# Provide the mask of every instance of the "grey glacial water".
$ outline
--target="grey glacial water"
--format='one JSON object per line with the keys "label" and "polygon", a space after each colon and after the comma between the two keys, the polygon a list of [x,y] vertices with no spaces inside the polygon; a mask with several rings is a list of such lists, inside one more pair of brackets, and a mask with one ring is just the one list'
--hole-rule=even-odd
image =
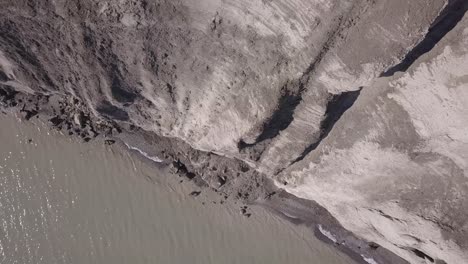
{"label": "grey glacial water", "polygon": [[0,264],[55,263],[265,263],[284,263],[333,264],[354,263],[348,257],[316,239],[306,227],[293,225],[260,208],[254,208],[254,215],[248,219],[239,214],[239,206],[229,202],[223,205],[212,203],[220,200],[217,195],[205,191],[197,198],[186,195],[196,188],[189,183],[178,184],[179,179],[128,152],[120,151],[119,146],[107,146],[98,143],[84,144],[47,129],[40,121],[25,124],[13,117],[0,114]]}

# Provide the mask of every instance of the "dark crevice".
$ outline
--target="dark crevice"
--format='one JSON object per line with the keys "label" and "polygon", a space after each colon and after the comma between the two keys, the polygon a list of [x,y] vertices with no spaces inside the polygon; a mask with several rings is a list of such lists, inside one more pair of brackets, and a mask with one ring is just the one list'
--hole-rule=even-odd
{"label": "dark crevice", "polygon": [[110,75],[112,83],[111,84],[111,91],[112,95],[118,102],[123,103],[133,103],[135,99],[137,96],[136,94],[130,91],[131,90],[123,79],[122,75],[117,65],[112,65],[111,68]]}
{"label": "dark crevice", "polygon": [[120,121],[127,121],[129,120],[129,116],[127,112],[117,107],[106,101],[102,101],[96,109],[100,114],[112,120],[113,119]]}
{"label": "dark crevice", "polygon": [[378,250],[376,249],[380,248],[380,245],[374,242],[369,242],[368,244],[369,248],[373,250]]}
{"label": "dark crevice", "polygon": [[325,119],[321,122],[321,126],[320,133],[318,140],[306,147],[299,157],[291,163],[291,165],[302,160],[311,152],[317,148],[320,144],[328,135],[333,128],[336,123],[347,110],[352,106],[359,96],[362,89],[362,86],[359,90],[355,91],[344,92],[337,95],[333,95],[330,101],[328,101],[325,114]]}
{"label": "dark crevice", "polygon": [[0,84],[0,106],[8,106],[13,107],[17,105],[18,103],[14,99],[16,95],[19,93],[12,88],[12,87],[5,85]]}
{"label": "dark crevice", "polygon": [[4,85],[0,85],[0,99],[5,102],[13,99],[18,92],[14,90],[14,89],[9,86]]}
{"label": "dark crevice", "polygon": [[381,74],[381,77],[388,77],[393,75],[397,72],[404,72],[420,57],[434,48],[437,43],[461,21],[468,8],[468,1],[464,0],[450,0],[448,4],[432,24],[423,40],[410,51],[400,63],[392,67],[385,72]]}
{"label": "dark crevice", "polygon": [[166,83],[167,90],[171,99],[172,103],[175,104],[176,104],[175,89],[175,87],[168,83]]}
{"label": "dark crevice", "polygon": [[25,103],[20,111],[20,113],[23,113],[24,115],[25,120],[30,120],[30,119],[38,114],[38,111],[34,109],[26,109],[26,105]]}
{"label": "dark crevice", "polygon": [[293,115],[296,108],[302,100],[302,90],[300,87],[299,91],[293,91],[287,87],[292,85],[287,83],[282,89],[282,95],[279,100],[278,105],[276,109],[273,113],[268,121],[263,124],[262,133],[258,136],[253,144],[249,144],[241,140],[238,144],[239,149],[241,150],[245,148],[250,147],[269,139],[275,138],[280,132],[288,127],[294,119]]}
{"label": "dark crevice", "polygon": [[[278,101],[276,109],[268,120],[264,123],[261,134],[256,138],[255,142],[250,144],[240,140],[238,144],[239,151],[241,151],[247,148],[251,148],[263,142],[274,138],[279,135],[279,133],[287,128],[294,121],[294,114],[297,107],[302,101],[302,97],[310,78],[313,74],[316,68],[333,45],[337,36],[341,33],[341,29],[344,22],[343,18],[340,16],[338,25],[324,44],[323,44],[322,48],[316,57],[309,65],[298,80],[286,83],[281,89],[281,96]],[[258,160],[260,155],[261,155],[266,147],[266,145],[260,145],[261,150],[257,152],[257,157],[254,159]]]}
{"label": "dark crevice", "polygon": [[0,82],[5,82],[9,80],[8,76],[2,71],[0,69]]}
{"label": "dark crevice", "polygon": [[278,108],[273,114],[269,122],[265,123],[262,133],[258,137],[256,141],[257,143],[269,139],[276,137],[279,133],[281,131],[287,128],[294,118],[293,115],[295,110],[302,100],[302,89],[297,93],[286,90],[284,96],[283,94],[278,103]]}
{"label": "dark crevice", "polygon": [[431,257],[425,253],[417,249],[413,248],[411,248],[411,251],[417,256],[423,259],[426,259],[430,261],[430,262],[434,262],[435,260]]}
{"label": "dark crevice", "polygon": [[185,164],[179,160],[178,160],[172,163],[175,169],[176,167],[177,172],[183,174],[181,175],[185,175],[190,180],[195,178],[196,176],[196,174],[190,171],[189,170]]}

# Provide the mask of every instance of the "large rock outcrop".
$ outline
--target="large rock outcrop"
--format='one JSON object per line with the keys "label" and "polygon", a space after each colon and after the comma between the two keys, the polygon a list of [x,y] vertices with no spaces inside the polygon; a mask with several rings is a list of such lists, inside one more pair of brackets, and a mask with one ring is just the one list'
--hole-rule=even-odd
{"label": "large rock outcrop", "polygon": [[344,114],[321,144],[303,160],[290,167],[282,173],[283,179],[295,183],[286,188],[299,196],[315,200],[329,209],[345,227],[371,240],[375,241],[417,263],[418,259],[411,255],[415,252],[428,259],[440,259],[450,263],[465,263],[468,259],[468,132],[467,127],[468,123],[468,15],[429,53],[421,57],[404,73],[399,73],[390,78],[381,78],[363,88],[353,107]]}
{"label": "large rock outcrop", "polygon": [[438,0],[231,0],[166,0],[52,1],[0,0],[0,88],[27,93],[59,94],[81,99],[95,116],[138,127],[163,137],[180,139],[196,149],[243,161],[298,196],[314,200],[329,210],[344,226],[358,235],[381,244],[414,263],[443,260],[450,264],[468,262],[467,228],[468,196],[466,159],[468,155],[467,136],[463,126],[468,125],[466,62],[466,18],[460,22],[467,7],[466,1]]}

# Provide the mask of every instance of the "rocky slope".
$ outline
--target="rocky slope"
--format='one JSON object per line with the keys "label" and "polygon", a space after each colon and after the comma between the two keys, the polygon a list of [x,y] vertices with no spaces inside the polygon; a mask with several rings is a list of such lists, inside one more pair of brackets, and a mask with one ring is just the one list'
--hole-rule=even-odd
{"label": "rocky slope", "polygon": [[[438,262],[463,263],[468,261],[467,176],[468,136],[463,128],[468,124],[466,62],[466,20],[464,16],[468,3],[462,0],[346,0],[230,0],[177,0],[51,1],[0,0],[0,94],[4,105],[12,105],[11,98],[20,95],[44,96],[47,104],[53,98],[62,98],[57,109],[49,109],[52,115],[60,113],[59,124],[65,119],[64,128],[86,127],[83,138],[93,138],[99,129],[86,120],[95,119],[101,128],[110,131],[123,129],[156,137],[165,148],[156,154],[175,160],[179,170],[197,174],[211,185],[204,176],[212,163],[230,164],[215,180],[218,185],[225,185],[228,179],[244,175],[250,185],[260,189],[260,176],[268,178],[300,197],[314,200],[324,207],[346,228],[366,240],[374,241],[395,252],[412,263]],[[28,118],[41,110],[24,103],[23,110]],[[209,158],[194,158],[200,151]]]}
{"label": "rocky slope", "polygon": [[377,79],[368,86],[364,87],[351,109],[346,112],[319,146],[304,159],[285,170],[280,177],[295,184],[286,188],[297,195],[318,201],[339,218],[345,227],[400,254],[408,259],[412,259],[411,251],[416,252],[427,259],[441,259],[449,263],[465,263],[468,258],[468,163],[468,132],[466,128],[468,119],[468,80],[467,76],[468,62],[468,15],[430,52],[421,57],[404,73],[397,73],[393,77]]}

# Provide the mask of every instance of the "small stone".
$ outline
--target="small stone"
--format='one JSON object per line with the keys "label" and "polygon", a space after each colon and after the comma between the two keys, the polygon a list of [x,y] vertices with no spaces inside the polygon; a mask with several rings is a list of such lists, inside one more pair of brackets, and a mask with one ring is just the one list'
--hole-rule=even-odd
{"label": "small stone", "polygon": [[196,197],[200,195],[201,193],[201,191],[194,191],[190,193],[190,196]]}
{"label": "small stone", "polygon": [[220,175],[217,176],[218,182],[218,187],[221,187],[226,184],[227,178],[224,176],[218,176]]}
{"label": "small stone", "polygon": [[75,113],[74,116],[74,123],[79,126],[81,127],[83,125],[82,120],[82,118],[81,113]]}
{"label": "small stone", "polygon": [[105,145],[113,145],[115,142],[116,141],[111,139],[107,139],[104,141]]}
{"label": "small stone", "polygon": [[267,193],[266,199],[271,199],[272,196],[276,194],[276,192],[274,191],[272,192],[268,194]]}
{"label": "small stone", "polygon": [[54,126],[57,126],[61,124],[64,120],[58,116],[56,116],[52,118],[49,120]]}

